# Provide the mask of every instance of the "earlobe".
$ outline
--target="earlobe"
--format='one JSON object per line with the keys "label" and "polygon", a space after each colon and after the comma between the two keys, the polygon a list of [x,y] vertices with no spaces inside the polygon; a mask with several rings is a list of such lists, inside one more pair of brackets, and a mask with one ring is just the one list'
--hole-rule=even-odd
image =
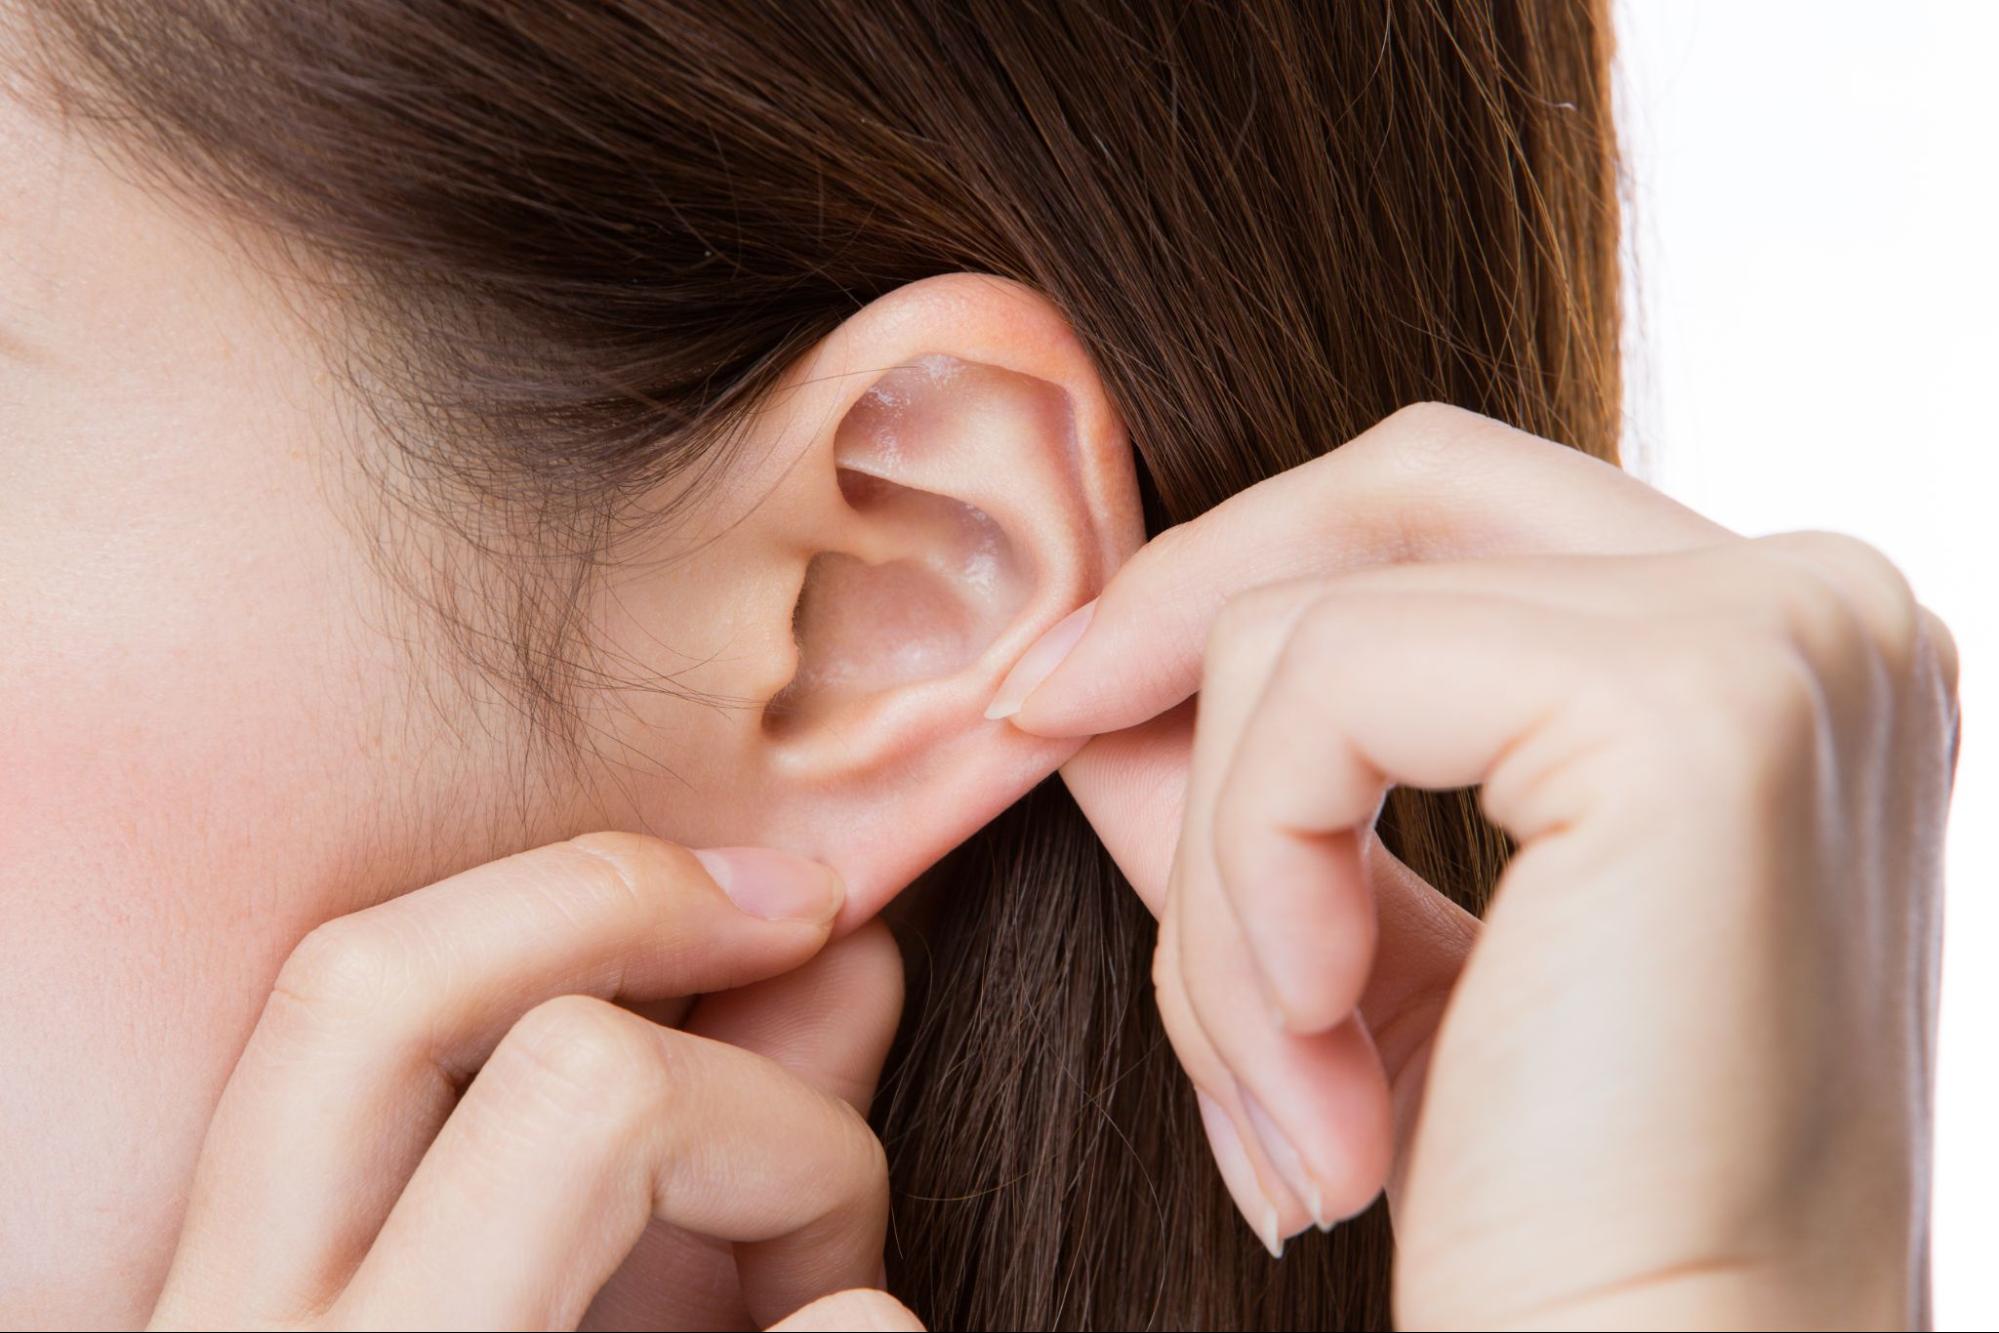
{"label": "earlobe", "polygon": [[791,538],[803,558],[791,624],[795,656],[791,677],[767,701],[758,720],[767,842],[827,860],[847,879],[847,926],[873,913],[902,886],[1056,768],[1077,745],[1031,737],[983,715],[994,690],[1021,653],[1052,625],[1095,595],[1108,575],[1143,539],[1130,447],[1085,351],[1047,300],[1010,282],[958,274],[900,290],[853,317],[802,370],[806,381],[843,389],[788,466],[789,514],[812,516]]}

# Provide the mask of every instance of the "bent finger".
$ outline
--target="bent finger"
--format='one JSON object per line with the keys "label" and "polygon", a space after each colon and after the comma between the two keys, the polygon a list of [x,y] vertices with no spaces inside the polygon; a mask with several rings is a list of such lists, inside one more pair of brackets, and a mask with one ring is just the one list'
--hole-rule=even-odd
{"label": "bent finger", "polygon": [[1229,758],[1229,770],[1211,804],[1189,815],[1208,824],[1215,851],[1213,876],[1244,926],[1262,979],[1285,1021],[1299,1031],[1321,1030],[1352,1012],[1373,965],[1377,918],[1362,857],[1365,840],[1390,785],[1438,789],[1485,782],[1503,754],[1581,687],[1615,677],[1599,660],[1613,632],[1591,618],[1562,608],[1452,591],[1379,590],[1335,584],[1298,622]]}
{"label": "bent finger", "polygon": [[773,1280],[748,1307],[761,1322],[817,1297],[872,1281],[879,1269],[887,1212],[886,1168],[880,1144],[848,1104],[802,1083],[762,1056],[653,1024],[600,1000],[565,996],[539,1006],[510,1031],[424,1157],[339,1305],[366,1327],[387,1319],[418,1326],[571,1327],[652,1219],[728,1242],[765,1242],[772,1253]]}
{"label": "bent finger", "polygon": [[[734,986],[797,966],[823,946],[841,895],[830,870],[762,848],[702,854],[638,835],[599,834],[505,858],[321,926],[289,958],[211,1122],[164,1307],[170,1311],[184,1280],[204,1272],[268,1319],[324,1303],[354,1268],[462,1087],[514,1022],[537,1002],[567,993],[642,999]],[[217,1284],[188,1282],[186,1290],[216,1289]]]}
{"label": "bent finger", "polygon": [[[901,1011],[904,975],[898,948],[885,925],[876,919],[831,944],[797,969],[748,986],[703,997],[679,1025],[687,1032],[764,1056],[815,1089],[840,1098],[866,1115]],[[717,1294],[712,1274],[717,1262],[715,1241],[655,1220],[595,1299],[585,1322],[593,1327],[651,1327],[665,1320],[674,1327],[723,1327],[739,1315],[743,1298],[771,1287],[765,1270],[773,1260],[759,1245],[733,1246],[740,1288]],[[782,1246],[774,1261],[783,1263]]]}
{"label": "bent finger", "polygon": [[1383,564],[1512,554],[1655,553],[1723,542],[1732,534],[1611,465],[1473,413],[1435,403],[1407,407],[1320,458],[1249,488],[1206,513],[1157,537],[1120,569],[1084,618],[1088,624],[1063,656],[1024,655],[1022,679],[1010,678],[995,705],[1021,729],[1048,736],[1099,735],[1136,725],[1190,696],[1200,683],[1203,646],[1214,618],[1239,592],[1278,580],[1328,576]]}

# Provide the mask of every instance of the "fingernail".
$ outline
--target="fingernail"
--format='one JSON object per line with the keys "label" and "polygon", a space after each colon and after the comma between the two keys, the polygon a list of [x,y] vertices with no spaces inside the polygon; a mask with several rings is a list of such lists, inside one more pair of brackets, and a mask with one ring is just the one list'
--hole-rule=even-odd
{"label": "fingernail", "polygon": [[1266,1155],[1286,1185],[1305,1205],[1315,1225],[1323,1232],[1332,1225],[1325,1215],[1321,1190],[1305,1166],[1301,1156],[1254,1096],[1245,1087],[1240,1093],[1246,1116]]}
{"label": "fingernail", "polygon": [[989,720],[1007,719],[1018,713],[1028,696],[1053,673],[1087,630],[1096,607],[1094,599],[1059,621],[1028,649],[1003,681],[984,715]]}
{"label": "fingernail", "polygon": [[844,888],[836,875],[825,865],[773,849],[758,847],[696,849],[693,854],[733,903],[743,912],[768,920],[829,921],[844,899]]}
{"label": "fingernail", "polygon": [[1197,1101],[1212,1153],[1229,1192],[1240,1212],[1274,1259],[1281,1259],[1285,1240],[1279,1233],[1277,1209],[1258,1184],[1253,1166],[1229,1115],[1222,1106],[1197,1088]]}

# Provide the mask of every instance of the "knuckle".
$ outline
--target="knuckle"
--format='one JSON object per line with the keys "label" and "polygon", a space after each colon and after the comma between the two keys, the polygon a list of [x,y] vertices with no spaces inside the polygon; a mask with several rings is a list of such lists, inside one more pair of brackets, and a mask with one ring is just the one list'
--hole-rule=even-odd
{"label": "knuckle", "polygon": [[1907,669],[1914,660],[1922,625],[1920,609],[1908,580],[1894,562],[1871,544],[1846,534],[1831,532],[1804,532],[1776,539],[1780,547],[1801,557],[1802,572],[1810,575],[1794,582],[1796,604],[1810,626],[1819,630],[1836,650],[1847,654],[1864,650],[1898,673]]}
{"label": "knuckle", "polygon": [[314,928],[298,943],[281,968],[272,995],[287,1012],[316,1026],[332,1026],[368,1019],[394,1007],[412,983],[413,968],[406,947],[396,932],[362,915],[339,918]]}
{"label": "knuckle", "polygon": [[573,860],[575,872],[606,889],[636,897],[641,895],[641,887],[701,873],[691,853],[677,844],[650,835],[614,831],[583,834],[556,845]]}
{"label": "knuckle", "polygon": [[1699,635],[1683,637],[1645,654],[1645,688],[1638,693],[1649,703],[1639,713],[1651,743],[1709,780],[1760,783],[1776,771],[1787,771],[1798,754],[1814,752],[1821,721],[1821,695],[1815,676],[1792,646],[1772,635],[1745,640],[1738,636]]}
{"label": "knuckle", "polygon": [[607,1002],[578,994],[549,999],[529,1010],[505,1035],[481,1075],[511,1089],[531,1089],[538,1098],[568,1115],[633,1114],[657,1102],[665,1086],[661,1053],[645,1022]]}
{"label": "knuckle", "polygon": [[1390,454],[1399,465],[1434,471],[1441,468],[1456,469],[1470,458],[1483,458],[1497,449],[1522,449],[1564,457],[1574,455],[1573,450],[1476,411],[1440,401],[1420,401],[1403,406],[1353,443],[1368,442],[1364,453]]}
{"label": "knuckle", "polygon": [[[804,1101],[798,1105],[804,1122],[813,1126],[813,1134],[803,1141],[815,1144],[830,1190],[825,1194],[829,1209],[822,1221],[857,1204],[865,1211],[886,1216],[890,1187],[890,1166],[885,1147],[860,1110],[847,1101],[811,1085],[793,1081]],[[774,1072],[785,1073],[781,1066],[773,1066]]]}
{"label": "knuckle", "polygon": [[1495,423],[1463,408],[1436,401],[1422,401],[1403,406],[1334,452],[1350,467],[1397,480],[1452,471],[1471,442]]}
{"label": "knuckle", "polygon": [[1300,616],[1329,595],[1325,581],[1308,578],[1259,585],[1239,592],[1229,598],[1214,619],[1208,638],[1207,656],[1208,666],[1227,665],[1268,655],[1275,641],[1283,640]]}
{"label": "knuckle", "polygon": [[1118,596],[1122,591],[1122,585],[1146,580],[1132,577],[1132,572],[1169,571],[1185,564],[1189,556],[1197,553],[1205,540],[1206,523],[1197,518],[1173,524],[1154,535],[1133,554],[1106,588],[1106,599]]}
{"label": "knuckle", "polygon": [[1453,404],[1436,400],[1420,400],[1402,406],[1386,418],[1382,424],[1390,428],[1390,433],[1405,437],[1433,436],[1445,440],[1461,438],[1467,430],[1492,425],[1492,419]]}
{"label": "knuckle", "polygon": [[710,875],[690,851],[676,843],[648,835],[618,832],[599,832],[582,835],[544,849],[551,859],[544,863],[546,892],[594,916],[595,909],[635,923],[654,923],[683,903],[683,895],[698,886],[705,889],[713,883]]}
{"label": "knuckle", "polygon": [[[1185,570],[1215,567],[1218,547],[1230,542],[1222,514],[1223,505],[1196,518],[1165,529],[1142,545],[1106,584],[1099,598],[1099,616],[1106,620],[1121,620],[1135,615],[1184,633],[1186,643],[1199,643],[1206,620],[1216,608],[1211,604],[1187,598],[1166,599],[1159,596],[1160,588],[1181,586]],[[1134,663],[1142,669],[1150,664]]]}
{"label": "knuckle", "polygon": [[1890,602],[1914,603],[1913,594],[1905,575],[1887,555],[1868,542],[1845,533],[1822,531],[1802,534],[1802,540],[1830,565],[1844,571],[1871,596]]}
{"label": "knuckle", "polygon": [[1361,622],[1380,617],[1384,605],[1401,608],[1406,604],[1408,593],[1382,581],[1389,578],[1409,579],[1411,568],[1390,566],[1326,582],[1301,611],[1287,650],[1287,659],[1300,664],[1336,663],[1361,632]]}
{"label": "knuckle", "polygon": [[1783,581],[1780,616],[1787,642],[1799,653],[1824,663],[1828,670],[1843,672],[1871,663],[1877,648],[1857,607],[1823,574],[1808,568],[1794,568]]}
{"label": "knuckle", "polygon": [[1394,553],[1395,560],[1432,558],[1440,554],[1438,527],[1453,516],[1489,511],[1497,494],[1536,495],[1543,486],[1528,479],[1555,480],[1549,468],[1571,468],[1586,458],[1578,451],[1468,409],[1441,402],[1418,402],[1403,407],[1331,454],[1345,474],[1335,480],[1328,462],[1327,486],[1337,485],[1345,511],[1367,515],[1378,549]]}
{"label": "knuckle", "polygon": [[1230,653],[1234,646],[1247,637],[1263,619],[1269,604],[1269,594],[1265,588],[1254,588],[1229,596],[1214,618],[1208,635],[1207,656],[1211,661]]}
{"label": "knuckle", "polygon": [[1703,729],[1709,752],[1720,755],[1729,765],[1718,771],[1724,779],[1732,777],[1759,808],[1768,808],[1772,802],[1806,794],[1798,780],[1817,768],[1824,723],[1824,694],[1817,676],[1798,652],[1775,644],[1763,651],[1747,654],[1730,675],[1730,706],[1718,711]]}

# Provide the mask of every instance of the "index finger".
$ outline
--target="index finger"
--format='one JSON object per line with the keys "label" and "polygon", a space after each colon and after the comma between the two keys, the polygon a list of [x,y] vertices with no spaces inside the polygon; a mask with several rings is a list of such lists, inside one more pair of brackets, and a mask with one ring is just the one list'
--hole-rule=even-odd
{"label": "index finger", "polygon": [[1324,577],[1379,564],[1503,555],[1664,552],[1719,542],[1732,534],[1609,464],[1462,409],[1427,402],[1403,409],[1324,456],[1251,487],[1203,515],[1162,534],[1135,555],[1108,583],[1099,599],[1060,624],[1024,655],[988,712],[1036,735],[1075,736],[1119,731],[1154,717],[1196,692],[1208,629],[1223,605],[1247,588],[1302,577]]}
{"label": "index finger", "polygon": [[253,1309],[290,1309],[326,1296],[358,1260],[458,1093],[524,1011],[551,997],[574,994],[646,1000],[731,988],[795,968],[823,947],[842,894],[831,870],[766,848],[691,850],[638,834],[591,834],[491,862],[317,928],[289,958],[210,1123],[167,1296],[205,1265],[228,1263],[234,1290]]}

